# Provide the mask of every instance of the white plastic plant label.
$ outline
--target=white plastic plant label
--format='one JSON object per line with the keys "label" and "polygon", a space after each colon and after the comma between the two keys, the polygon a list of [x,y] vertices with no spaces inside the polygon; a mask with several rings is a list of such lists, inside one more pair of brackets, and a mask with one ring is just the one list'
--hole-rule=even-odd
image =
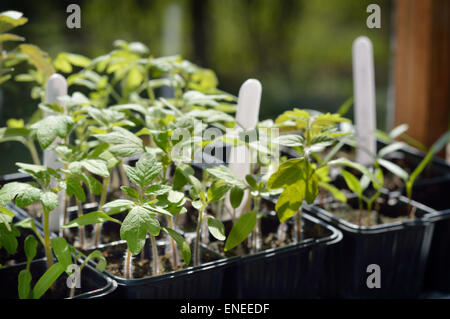
{"label": "white plastic plant label", "polygon": [[[257,79],[249,79],[242,84],[239,93],[236,114],[236,132],[246,132],[256,128],[259,116],[259,112],[262,90],[262,85]],[[251,165],[251,155],[249,149],[244,146],[236,146],[231,148],[229,159],[229,166],[231,171],[237,176],[243,179],[250,173]],[[236,218],[239,218],[245,206],[248,199],[248,192],[245,192],[240,206],[235,211]],[[228,194],[226,201],[226,206],[229,212],[233,211]]]}
{"label": "white plastic plant label", "polygon": [[[61,74],[55,73],[48,79],[46,87],[46,103],[51,104],[58,104],[61,106],[63,106],[59,100],[60,97],[67,95],[67,84],[66,80]],[[64,200],[65,194],[61,191],[58,195],[59,204],[50,215],[49,227],[51,232],[59,232],[61,227],[64,214]],[[47,149],[43,153],[43,164],[48,167],[55,169],[62,168],[63,164],[57,161],[57,154],[53,150]],[[52,143],[54,144],[58,143],[59,137]],[[49,114],[45,114],[46,117]]]}
{"label": "white plastic plant label", "polygon": [[375,88],[374,72],[373,49],[370,39],[364,36],[360,36],[353,43],[352,53],[353,57],[353,74],[354,96],[354,108],[355,130],[357,142],[356,155],[356,161],[364,165],[372,165],[376,154],[376,138],[375,133],[376,129]]}

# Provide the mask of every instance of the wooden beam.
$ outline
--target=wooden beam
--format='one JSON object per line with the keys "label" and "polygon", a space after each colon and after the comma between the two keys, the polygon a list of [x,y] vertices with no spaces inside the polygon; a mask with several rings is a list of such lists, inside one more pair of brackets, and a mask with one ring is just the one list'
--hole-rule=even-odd
{"label": "wooden beam", "polygon": [[396,0],[396,10],[395,85],[395,99],[396,103],[395,118],[395,124],[408,123],[410,127],[407,134],[429,147],[449,128],[450,101],[450,0]]}

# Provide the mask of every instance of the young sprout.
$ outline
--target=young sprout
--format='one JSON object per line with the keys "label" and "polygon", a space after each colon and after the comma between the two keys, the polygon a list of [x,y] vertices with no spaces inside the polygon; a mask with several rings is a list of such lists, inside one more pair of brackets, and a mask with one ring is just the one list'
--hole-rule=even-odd
{"label": "young sprout", "polygon": [[[198,219],[196,227],[196,235],[194,247],[194,266],[200,265],[200,243],[202,226],[206,217],[209,231],[217,240],[225,240],[225,231],[224,226],[221,221],[206,213],[207,208],[210,203],[216,202],[224,198],[230,187],[227,183],[219,179],[215,179],[207,191],[205,184],[198,180],[194,175],[194,170],[189,165],[183,164],[179,164],[176,169],[174,176],[174,180],[173,185],[174,189],[181,190],[187,185],[189,185],[189,193],[192,205],[198,212]],[[212,173],[209,169],[208,173]]]}
{"label": "young sprout", "polygon": [[57,188],[52,188],[50,184],[52,179],[59,180],[60,176],[55,170],[43,166],[21,163],[15,163],[20,168],[19,171],[31,175],[36,181],[39,184],[40,188],[32,184],[16,182],[9,183],[3,186],[0,191],[0,206],[5,206],[14,200],[18,207],[25,207],[30,205],[35,202],[39,202],[41,203],[44,215],[44,243],[43,243],[47,259],[47,264],[49,268],[52,266],[52,259],[50,237],[49,222],[50,214],[58,206],[58,199],[57,192],[61,189]]}
{"label": "young sprout", "polygon": [[[106,266],[106,261],[100,251],[95,251],[89,254],[83,261],[79,268],[77,268],[77,261],[81,258],[82,254],[77,252],[74,248],[68,245],[65,239],[61,237],[53,238],[51,241],[52,248],[57,260],[39,279],[33,287],[31,287],[32,277],[30,269],[31,263],[37,252],[37,242],[34,236],[28,234],[24,244],[24,249],[27,260],[26,268],[19,273],[18,282],[18,293],[20,299],[39,299],[49,290],[57,279],[65,272],[70,276],[74,272],[78,272],[75,277],[75,281],[80,280],[82,270],[90,259],[95,258],[99,259],[96,269],[103,272]],[[74,297],[76,282],[72,282],[72,287],[70,287],[70,298]]]}
{"label": "young sprout", "polygon": [[339,137],[347,135],[347,133],[337,131],[336,124],[349,121],[338,114],[324,114],[311,112],[294,108],[292,111],[287,111],[278,117],[275,122],[282,132],[296,132],[301,134],[293,134],[281,135],[278,139],[278,144],[294,149],[301,157],[288,160],[280,165],[278,169],[270,178],[267,185],[267,189],[284,189],[277,201],[275,208],[278,214],[280,221],[284,222],[295,215],[296,217],[296,241],[300,242],[302,238],[301,233],[301,207],[304,200],[311,205],[318,195],[320,178],[322,178],[322,185],[331,189],[333,187],[328,187],[323,176],[324,171],[320,171],[320,168],[330,164],[323,161],[318,167],[314,162],[315,154],[322,151],[327,147],[335,143]]}
{"label": "young sprout", "polygon": [[[369,215],[372,211],[372,207],[374,202],[381,194],[380,190],[383,184],[383,174],[381,169],[377,168],[375,171],[374,175],[378,182],[379,183],[373,183],[367,175],[363,175],[360,180],[354,175],[347,170],[341,169],[342,176],[343,176],[346,183],[350,190],[354,192],[358,197],[358,206],[359,210],[358,219],[358,226],[362,226],[363,210],[363,202],[365,202],[368,210]],[[368,187],[371,183],[375,192],[371,197],[365,196],[364,192]],[[368,226],[370,226],[370,214],[369,217],[369,221]]]}

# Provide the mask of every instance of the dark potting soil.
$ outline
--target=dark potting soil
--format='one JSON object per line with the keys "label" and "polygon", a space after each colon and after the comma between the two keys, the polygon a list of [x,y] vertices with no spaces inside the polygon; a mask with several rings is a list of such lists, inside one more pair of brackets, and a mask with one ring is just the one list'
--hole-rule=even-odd
{"label": "dark potting soil", "polygon": [[[383,194],[373,203],[373,208],[370,212],[365,208],[365,204],[363,202],[363,208],[361,211],[361,226],[371,226],[389,224],[397,222],[401,222],[409,219],[409,215],[410,209],[416,210],[414,206],[410,207],[405,203],[394,198],[389,198]],[[321,204],[320,206],[338,218],[346,221],[354,225],[358,225],[360,211],[357,198],[351,198],[345,203],[334,200]],[[422,217],[423,213],[417,213],[418,217]]]}
{"label": "dark potting soil", "polygon": [[[126,243],[120,243],[116,244],[108,245],[100,249],[107,262],[106,270],[117,277],[125,278],[124,272],[125,274],[124,264],[126,251],[127,247]],[[146,245],[140,255],[132,256],[132,278],[135,279],[148,277],[152,276],[153,266],[153,260],[151,257],[150,239],[147,239]],[[172,265],[172,253],[167,251],[169,245],[158,241],[158,251],[160,274],[164,274],[176,270],[181,270],[188,267],[181,257],[181,253],[177,250],[177,269]],[[203,250],[201,256],[201,263],[206,263],[217,259],[210,252]]]}
{"label": "dark potting soil", "polygon": [[[263,216],[261,219],[261,232],[262,236],[261,251],[273,248],[280,248],[296,242],[296,234],[294,225],[296,217],[293,217],[282,225],[274,209],[274,204],[269,201],[263,201],[261,205],[261,212]],[[229,258],[237,256],[245,256],[253,254],[252,245],[253,241],[253,233],[238,246],[227,252],[224,251],[225,243],[224,241],[217,241],[211,235],[210,238],[211,242],[209,243],[208,247],[214,251]],[[322,238],[330,235],[329,231],[318,224],[310,223],[305,223],[302,219],[302,224],[301,235],[302,241],[312,238]],[[232,228],[232,221],[225,221],[224,223],[226,235],[228,235]]]}

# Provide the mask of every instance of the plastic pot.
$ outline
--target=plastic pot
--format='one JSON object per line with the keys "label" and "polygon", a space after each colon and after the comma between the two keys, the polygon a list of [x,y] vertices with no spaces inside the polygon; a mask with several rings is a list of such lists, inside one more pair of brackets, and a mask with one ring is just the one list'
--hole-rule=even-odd
{"label": "plastic pot", "polygon": [[[330,212],[316,206],[311,206],[307,208],[310,213],[320,219],[338,228],[343,234],[343,240],[328,250],[325,263],[327,267],[325,271],[321,289],[325,297],[356,298],[415,298],[421,293],[425,268],[435,225],[425,217],[435,211],[412,200],[411,205],[416,207],[416,218],[387,224],[359,227],[335,216]],[[407,215],[407,199],[402,196],[390,199],[384,194],[385,201],[378,210],[388,216]],[[367,282],[374,270],[368,270],[368,265],[376,265],[380,266],[381,288],[369,288]],[[356,208],[357,198],[354,194],[348,197],[349,204]]]}
{"label": "plastic pot", "polygon": [[[205,246],[201,244],[201,256],[208,253],[212,260],[199,266],[186,268],[181,270],[173,271],[156,276],[152,276],[136,279],[127,279],[118,276],[106,270],[104,273],[118,283],[118,288],[112,296],[114,298],[139,299],[216,299],[221,297],[222,293],[222,286],[224,275],[224,271],[233,264],[236,260],[228,260],[214,252],[210,250]],[[123,246],[121,257],[125,251],[126,245],[126,241],[121,241],[99,246],[97,249],[104,252],[109,248],[116,246]],[[148,237],[144,249],[144,257],[151,260],[151,253],[150,240]],[[163,253],[165,248],[168,247],[167,242],[159,241],[158,246],[159,254]],[[139,260],[140,255],[132,257]],[[110,265],[110,261],[107,256],[108,265]]]}
{"label": "plastic pot", "polygon": [[437,212],[429,216],[429,220],[435,225],[426,269],[425,278],[424,289],[428,291],[433,291],[437,290],[446,293],[450,292],[450,200],[450,196],[447,195],[450,188],[450,178],[444,177],[438,180],[434,180],[414,187],[412,194],[413,199],[430,207],[436,210]]}
{"label": "plastic pot", "polygon": [[[73,299],[88,299],[105,297],[114,291],[117,287],[117,283],[102,274],[88,264],[83,269],[81,273],[81,287],[76,289]],[[18,284],[18,276],[21,270],[26,268],[26,263],[22,263],[6,268],[0,269],[0,281],[2,284],[2,288],[0,291],[0,299],[18,299],[18,294],[17,290]],[[66,286],[67,275],[64,274],[58,278],[54,285],[57,292],[61,292],[61,295],[56,296],[47,291],[42,298],[47,299],[60,299],[69,297],[70,289]],[[33,278],[32,283],[32,288],[47,268],[46,258],[41,258],[31,262],[30,269]]]}
{"label": "plastic pot", "polygon": [[335,228],[303,212],[302,216],[303,224],[303,231],[310,228],[320,229],[322,236],[318,238],[308,238],[297,244],[292,244],[279,248],[268,249],[258,253],[241,257],[233,274],[234,278],[229,280],[234,280],[237,288],[236,297],[245,299],[252,298],[276,299],[287,298],[320,298],[320,283],[325,267],[325,259],[328,250],[341,241],[342,233]]}

